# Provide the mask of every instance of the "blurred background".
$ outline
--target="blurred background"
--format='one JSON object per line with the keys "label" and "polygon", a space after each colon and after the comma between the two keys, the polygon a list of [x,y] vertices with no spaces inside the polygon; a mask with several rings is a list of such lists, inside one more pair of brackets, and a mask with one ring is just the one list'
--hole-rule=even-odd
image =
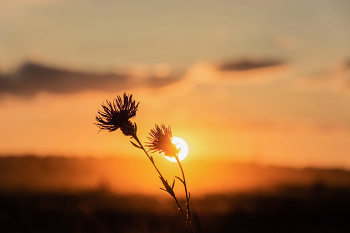
{"label": "blurred background", "polygon": [[[146,142],[149,131],[156,124],[171,125],[174,136],[184,139],[189,146],[189,155],[183,162],[195,213],[193,217],[195,230],[199,232],[348,232],[350,224],[346,218],[350,213],[350,3],[345,0],[218,1],[204,0],[179,1],[155,0],[144,1],[44,0],[0,0],[0,228],[7,232],[186,232],[186,225],[171,199],[158,188],[161,184],[156,173],[141,150],[136,150],[119,130],[115,132],[100,131],[93,123],[102,103],[126,92],[140,103],[137,114],[133,120],[138,124],[138,135],[142,142]],[[178,166],[170,164],[162,155],[154,154],[155,162],[170,181],[180,173]],[[175,189],[183,199],[181,185],[177,183]]]}

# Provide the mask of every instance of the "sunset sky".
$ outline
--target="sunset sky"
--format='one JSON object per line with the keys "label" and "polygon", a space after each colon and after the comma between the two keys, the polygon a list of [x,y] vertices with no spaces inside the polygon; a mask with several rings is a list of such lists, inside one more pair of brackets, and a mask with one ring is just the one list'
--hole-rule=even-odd
{"label": "sunset sky", "polygon": [[174,136],[184,139],[189,147],[188,159],[223,160],[301,167],[309,166],[350,168],[350,2],[345,0],[293,0],[212,1],[208,0],[172,1],[151,0],[147,1],[39,0],[0,0],[0,152],[1,156],[31,154],[42,156],[98,156],[143,157],[142,152],[136,150],[119,130],[112,133],[100,131],[94,123],[96,114],[102,103],[124,93],[133,94],[134,99],[140,102],[137,114],[133,119],[138,125],[139,137],[144,143],[153,124],[171,125]]}

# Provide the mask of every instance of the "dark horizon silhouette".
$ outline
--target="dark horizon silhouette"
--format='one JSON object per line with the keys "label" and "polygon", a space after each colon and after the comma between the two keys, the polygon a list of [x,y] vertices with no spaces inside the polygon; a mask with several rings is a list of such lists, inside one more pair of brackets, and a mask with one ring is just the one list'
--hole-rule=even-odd
{"label": "dark horizon silhouette", "polygon": [[[95,158],[86,158],[82,159],[74,158],[50,157],[43,158],[31,156],[0,158],[0,224],[1,232],[150,232],[188,232],[187,228],[173,201],[168,196],[152,194],[115,192],[108,180],[102,180],[95,186],[77,187],[83,178],[91,180],[91,174],[98,175],[93,167],[103,165],[100,171],[113,168],[106,165],[113,163],[120,169],[126,165],[114,158],[99,159]],[[276,184],[274,188],[242,190],[234,192],[223,192],[200,194],[196,191],[192,192],[193,226],[195,232],[203,233],[218,232],[277,232],[347,232],[350,226],[348,219],[350,212],[350,171],[335,169],[323,169],[307,168],[289,170],[290,174],[299,173],[300,183],[290,182]],[[253,170],[260,170],[259,166],[252,164],[239,164],[235,166],[231,164],[232,169],[247,169],[251,175]],[[266,180],[274,173],[268,174],[267,170],[276,168],[270,167],[259,173]],[[117,180],[121,178],[117,169],[112,169],[116,174],[113,179]],[[289,168],[277,168],[275,176]],[[179,198],[180,203],[184,205],[184,198]],[[311,182],[304,183],[305,178]],[[316,178],[311,181],[310,175]],[[132,166],[128,169],[138,169]]]}
{"label": "dark horizon silhouette", "polygon": [[[0,190],[10,190],[47,191],[80,191],[97,189],[101,187],[107,187],[110,191],[118,193],[142,193],[155,195],[160,192],[155,188],[160,185],[156,174],[145,158],[131,158],[109,157],[102,158],[86,157],[81,158],[52,156],[45,157],[29,156],[2,156],[0,160]],[[249,163],[208,160],[196,160],[183,161],[186,169],[190,185],[196,195],[205,195],[213,193],[228,193],[233,192],[242,193],[248,193],[256,191],[269,192],[284,186],[296,186],[309,187],[315,185],[321,185],[341,188],[350,187],[350,170],[335,168],[314,168],[310,167],[296,168]],[[166,177],[170,178],[177,169],[173,166],[169,167],[167,159],[155,157],[157,163],[165,173]],[[143,173],[150,173],[146,178]],[[206,181],[201,183],[202,179]]]}

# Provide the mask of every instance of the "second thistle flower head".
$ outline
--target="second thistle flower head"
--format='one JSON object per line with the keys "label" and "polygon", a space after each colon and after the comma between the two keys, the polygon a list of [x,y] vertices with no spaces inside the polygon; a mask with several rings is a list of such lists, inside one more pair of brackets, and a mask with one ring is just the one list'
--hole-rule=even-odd
{"label": "second thistle flower head", "polygon": [[94,123],[102,130],[107,130],[111,132],[117,130],[119,127],[125,136],[133,136],[135,132],[135,126],[129,119],[135,116],[139,103],[136,104],[135,100],[132,100],[132,95],[128,96],[125,92],[123,98],[121,96],[117,96],[117,98],[113,100],[113,102],[106,101],[106,105],[102,104],[103,109],[102,111],[98,110],[98,114],[96,118],[97,123]]}
{"label": "second thistle flower head", "polygon": [[172,138],[171,126],[166,127],[163,123],[160,128],[158,125],[155,125],[155,129],[151,129],[151,132],[149,133],[150,137],[147,138],[151,141],[146,143],[149,144],[145,146],[149,147],[151,152],[155,152],[157,151],[169,157],[173,157],[177,156],[180,150],[181,149],[177,149],[175,145],[171,142]]}

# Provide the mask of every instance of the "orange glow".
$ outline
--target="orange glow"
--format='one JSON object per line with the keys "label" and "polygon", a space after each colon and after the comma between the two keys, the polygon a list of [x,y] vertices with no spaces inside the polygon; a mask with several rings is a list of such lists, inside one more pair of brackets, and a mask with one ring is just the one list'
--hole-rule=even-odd
{"label": "orange glow", "polygon": [[[219,101],[205,92],[183,97],[171,97],[164,95],[150,95],[144,90],[137,89],[126,91],[140,101],[139,109],[136,117],[132,119],[138,125],[138,134],[141,141],[145,143],[149,130],[157,123],[170,124],[174,135],[181,135],[191,149],[191,159],[224,159],[234,161],[259,163],[301,167],[306,166],[348,166],[350,162],[347,155],[350,151],[348,140],[349,130],[330,125],[324,129],[315,122],[298,119],[294,120],[274,115],[268,103],[259,102],[254,104],[250,96],[239,100],[245,104],[234,103],[234,110],[229,107],[231,99]],[[2,111],[0,117],[0,127],[4,133],[0,134],[2,145],[0,153],[4,155],[9,154],[33,154],[41,156],[53,155],[74,156],[84,157],[89,156],[103,157],[107,156],[130,157],[139,157],[140,153],[131,146],[127,137],[123,136],[120,130],[113,132],[99,131],[94,122],[94,118],[103,101],[115,98],[115,93],[86,92],[74,95],[60,95],[40,94],[30,101],[12,97],[4,98],[0,104]],[[232,92],[228,96],[235,101],[236,94]],[[293,110],[293,104],[288,109]],[[332,157],[328,156],[332,152]]]}
{"label": "orange glow", "polygon": [[[157,173],[145,155],[140,152],[138,159],[134,158],[75,158],[53,157],[42,158],[36,157],[12,157],[0,159],[0,167],[3,168],[1,180],[2,188],[20,187],[30,190],[62,190],[91,190],[100,188],[123,194],[135,193],[141,194],[164,195],[158,187],[162,186]],[[182,164],[185,171],[188,188],[197,196],[215,193],[246,192],[257,190],[266,190],[283,185],[310,185],[321,181],[325,184],[347,186],[350,181],[349,174],[327,169],[295,169],[271,166],[264,166],[253,164],[237,163],[226,161],[195,159],[191,158],[186,159]],[[154,160],[165,179],[172,183],[174,176],[181,176],[181,172],[178,166],[172,165],[160,156],[155,155]],[[176,180],[175,191],[179,193],[180,198],[183,194],[183,187]]]}
{"label": "orange glow", "polygon": [[[177,147],[175,148],[180,149],[179,155],[178,156],[180,161],[181,161],[186,158],[186,157],[188,153],[188,147],[185,141],[182,139],[178,137],[173,137],[172,139],[172,143]],[[164,157],[168,160],[172,162],[177,162],[175,158],[171,157],[165,156],[163,152]]]}

